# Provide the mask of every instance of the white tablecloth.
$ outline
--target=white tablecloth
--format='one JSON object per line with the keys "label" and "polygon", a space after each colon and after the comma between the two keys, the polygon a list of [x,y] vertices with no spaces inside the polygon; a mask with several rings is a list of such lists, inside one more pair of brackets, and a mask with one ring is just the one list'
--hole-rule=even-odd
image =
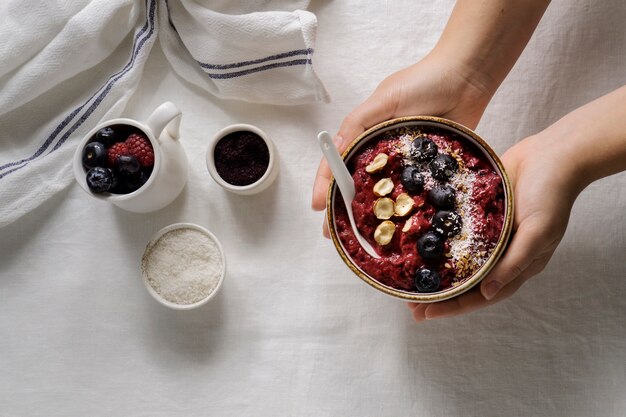
{"label": "white tablecloth", "polygon": [[[162,101],[171,100],[183,109],[182,140],[189,156],[190,178],[184,193],[167,209],[147,215],[130,214],[90,198],[75,184],[17,222],[0,230],[0,416],[345,416],[625,416],[626,407],[626,174],[614,176],[591,185],[577,201],[564,239],[546,270],[505,302],[469,315],[415,325],[404,303],[375,292],[350,272],[321,233],[322,214],[310,211],[310,191],[320,155],[314,136],[321,129],[335,131],[344,115],[367,96],[384,76],[419,59],[435,44],[453,5],[453,1],[394,1],[379,2],[315,0],[310,7],[320,20],[314,64],[333,97],[333,103],[290,107],[256,105],[215,99],[175,77],[157,46],[153,50],[141,83],[125,114],[142,120]],[[532,40],[489,107],[477,130],[501,153],[522,138],[545,127],[569,111],[626,83],[626,4],[622,1],[554,0]],[[224,285],[218,297],[199,310],[178,313],[157,304],[146,291],[139,277],[139,261],[147,240],[161,227],[180,221],[199,223],[214,232],[224,245],[228,267]],[[208,175],[203,158],[208,140],[219,129],[236,121],[256,124],[273,137],[281,156],[281,172],[275,185],[261,195],[245,197],[225,193]]]}

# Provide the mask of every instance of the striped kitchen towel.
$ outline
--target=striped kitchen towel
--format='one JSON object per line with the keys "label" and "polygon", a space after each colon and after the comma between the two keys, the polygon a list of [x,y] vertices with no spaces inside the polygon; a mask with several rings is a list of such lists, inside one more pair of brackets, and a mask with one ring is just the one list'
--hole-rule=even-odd
{"label": "striped kitchen towel", "polygon": [[307,8],[308,1],[252,1],[248,2],[181,0],[76,0],[62,4],[32,0],[9,0],[0,2],[0,74],[0,227],[15,221],[72,183],[73,177],[70,163],[77,141],[101,120],[118,117],[138,85],[149,53],[154,45],[160,45],[173,68],[179,75],[217,97],[255,102],[288,105],[328,100],[328,94],[312,67],[316,26],[315,15],[297,8]]}
{"label": "striped kitchen towel", "polygon": [[242,14],[238,13],[242,2],[230,2],[222,7],[219,12],[209,9],[194,1],[165,0],[168,13],[161,13],[160,41],[164,52],[174,70],[184,78],[220,97],[275,104],[288,104],[328,100],[327,92],[313,70],[312,60],[317,22],[313,13],[300,10],[292,11],[257,12]]}

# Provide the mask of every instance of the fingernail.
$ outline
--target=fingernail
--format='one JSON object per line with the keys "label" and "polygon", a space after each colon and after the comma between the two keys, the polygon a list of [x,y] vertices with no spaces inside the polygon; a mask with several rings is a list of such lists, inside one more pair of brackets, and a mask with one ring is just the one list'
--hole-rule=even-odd
{"label": "fingernail", "polygon": [[496,281],[492,281],[486,285],[484,293],[486,299],[491,300],[500,290],[502,286],[500,282]]}
{"label": "fingernail", "polygon": [[338,135],[333,138],[333,142],[338,149],[342,144],[343,142],[343,140],[342,136]]}

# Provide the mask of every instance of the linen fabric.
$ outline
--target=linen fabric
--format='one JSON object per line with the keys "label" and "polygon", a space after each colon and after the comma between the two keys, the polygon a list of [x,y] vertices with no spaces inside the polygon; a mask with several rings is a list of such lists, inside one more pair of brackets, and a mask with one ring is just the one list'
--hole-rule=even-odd
{"label": "linen fabric", "polygon": [[[332,102],[285,106],[219,99],[177,74],[162,49],[153,45],[140,80],[123,113],[142,121],[160,103],[172,100],[182,111],[180,140],[189,158],[189,182],[180,197],[163,210],[141,216],[88,197],[77,184],[67,187],[37,208],[0,230],[0,416],[5,417],[249,417],[626,417],[626,173],[604,178],[583,191],[573,208],[566,234],[546,269],[505,301],[464,316],[414,324],[406,304],[370,288],[344,265],[332,244],[321,236],[323,214],[310,210],[311,189],[321,154],[316,138],[320,130],[335,132],[347,113],[367,98],[384,77],[421,59],[436,45],[455,0],[313,0],[308,9],[319,18],[314,57],[315,69],[333,97]],[[553,0],[531,41],[487,109],[476,131],[501,155],[520,140],[539,131],[581,105],[626,83],[626,3],[622,0]],[[219,293],[206,306],[194,311],[171,311],[153,300],[142,283],[139,264],[146,244],[159,229],[176,222],[194,222],[212,231],[223,245],[227,273]],[[209,138],[233,122],[255,124],[273,138],[279,157],[280,173],[272,186],[256,196],[239,196],[224,191],[209,175],[204,162]],[[31,126],[31,116],[50,109],[31,107],[12,114],[13,128]],[[61,98],[73,91],[69,82],[53,92]],[[128,58],[129,45],[118,58],[122,69]],[[222,0],[215,11],[237,2]],[[590,138],[589,146],[599,146],[597,138]]]}
{"label": "linen fabric", "polygon": [[[328,94],[312,67],[317,20],[312,13],[292,8],[308,4],[283,2],[281,10],[272,11],[257,4],[261,11],[252,12],[254,5],[236,2],[217,5],[219,13],[191,0],[114,0],[75,1],[60,5],[55,2],[11,0],[0,5],[3,20],[0,26],[0,128],[0,228],[27,213],[69,185],[73,179],[70,162],[77,142],[100,121],[120,116],[142,77],[146,60],[155,44],[160,45],[176,73],[216,97],[260,103],[289,105],[328,100]],[[280,2],[271,2],[277,8]]]}

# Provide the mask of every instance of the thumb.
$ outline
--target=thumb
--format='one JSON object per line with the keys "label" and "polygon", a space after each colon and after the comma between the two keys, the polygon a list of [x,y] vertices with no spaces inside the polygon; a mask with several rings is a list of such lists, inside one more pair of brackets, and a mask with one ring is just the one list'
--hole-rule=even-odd
{"label": "thumb", "polygon": [[525,270],[531,265],[537,253],[541,250],[542,236],[541,229],[527,222],[521,223],[504,255],[484,280],[481,284],[481,291],[484,297],[489,300],[495,297],[502,288],[522,275]]}
{"label": "thumb", "polygon": [[384,90],[384,92],[377,91],[372,94],[368,99],[358,106],[344,118],[337,134],[335,142],[341,152],[359,135],[369,128],[377,124],[393,117],[397,107],[397,98],[393,90]]}
{"label": "thumb", "polygon": [[[396,106],[392,104],[394,99],[393,94],[375,92],[367,100],[357,107],[349,114],[344,119],[337,134],[334,138],[334,142],[340,153],[344,151],[353,140],[367,129],[378,123],[392,118]],[[323,210],[325,206],[325,197],[331,176],[331,172],[325,160],[322,159],[317,172],[313,188],[312,207],[316,210]]]}

